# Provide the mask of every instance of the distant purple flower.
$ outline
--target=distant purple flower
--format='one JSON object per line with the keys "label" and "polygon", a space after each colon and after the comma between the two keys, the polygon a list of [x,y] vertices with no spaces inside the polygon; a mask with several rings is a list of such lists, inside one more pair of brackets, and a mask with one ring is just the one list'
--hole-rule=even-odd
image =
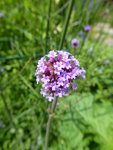
{"label": "distant purple flower", "polygon": [[100,75],[101,74],[103,73],[103,69],[101,68],[99,71]]}
{"label": "distant purple flower", "polygon": [[110,62],[111,61],[107,59],[104,63],[106,65],[108,65]]}
{"label": "distant purple flower", "polygon": [[88,51],[88,53],[91,53],[93,51],[94,47],[92,46],[91,46]]}
{"label": "distant purple flower", "polygon": [[78,26],[80,23],[80,21],[76,21],[75,24],[75,26]]}
{"label": "distant purple flower", "polygon": [[0,72],[3,73],[4,73],[4,68],[1,68]]}
{"label": "distant purple flower", "polygon": [[90,25],[86,25],[84,28],[85,33],[86,32],[90,32],[91,28],[91,26]]}
{"label": "distant purple flower", "polygon": [[48,54],[41,58],[38,62],[37,68],[35,73],[37,84],[38,84],[40,80],[42,83],[41,94],[50,101],[54,100],[54,96],[61,97],[66,94],[72,89],[72,90],[76,90],[78,85],[79,84],[74,84],[73,81],[78,78],[85,78],[85,71],[84,69],[79,67],[80,66],[79,62],[74,56],[67,52],[61,51],[56,51],[56,52],[53,50]]}
{"label": "distant purple flower", "polygon": [[0,18],[3,18],[4,17],[4,13],[1,13],[0,11]]}
{"label": "distant purple flower", "polygon": [[0,120],[0,128],[6,127],[5,126],[4,122]]}
{"label": "distant purple flower", "polygon": [[83,39],[85,35],[86,34],[82,31],[79,31],[78,34],[80,37],[81,38]]}
{"label": "distant purple flower", "polygon": [[77,90],[77,88],[78,84],[73,84],[72,86],[73,90]]}
{"label": "distant purple flower", "polygon": [[73,40],[72,38],[72,47],[76,49],[77,47],[78,49],[79,45],[78,40],[74,38]]}
{"label": "distant purple flower", "polygon": [[92,9],[93,5],[93,0],[90,0],[89,5],[90,6],[88,6],[90,10]]}

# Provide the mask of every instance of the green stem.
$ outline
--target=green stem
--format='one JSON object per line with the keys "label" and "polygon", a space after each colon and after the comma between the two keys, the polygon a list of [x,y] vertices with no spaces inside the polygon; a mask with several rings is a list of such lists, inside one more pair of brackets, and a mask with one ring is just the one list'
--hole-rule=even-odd
{"label": "green stem", "polygon": [[49,31],[50,19],[49,20],[51,11],[51,6],[52,0],[49,0],[49,4],[48,11],[47,21],[46,34],[46,40],[45,47],[44,56],[47,50],[48,41],[50,40],[48,40],[49,36],[48,38]]}
{"label": "green stem", "polygon": [[69,22],[70,16],[71,16],[72,8],[74,0],[70,0],[69,8],[67,13],[66,18],[64,25],[63,33],[61,39],[59,49],[61,50],[63,46],[64,41],[67,30]]}
{"label": "green stem", "polygon": [[68,5],[70,0],[68,0],[63,6],[50,17],[50,19],[56,17],[56,15],[57,15],[65,9]]}
{"label": "green stem", "polygon": [[54,98],[51,109],[48,120],[47,125],[46,131],[45,144],[45,150],[48,150],[48,147],[49,135],[51,123],[53,116],[56,106],[57,102],[57,97],[54,97]]}

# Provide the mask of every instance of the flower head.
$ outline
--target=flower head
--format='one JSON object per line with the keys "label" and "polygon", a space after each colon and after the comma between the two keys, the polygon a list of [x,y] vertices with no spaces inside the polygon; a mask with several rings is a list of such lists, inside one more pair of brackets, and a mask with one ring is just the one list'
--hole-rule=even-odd
{"label": "flower head", "polygon": [[89,31],[90,33],[91,27],[90,25],[86,25],[84,28],[84,31],[88,33]]}
{"label": "flower head", "polygon": [[77,48],[79,47],[79,43],[78,43],[77,39],[73,38],[75,39],[72,39],[72,47],[76,49]]}
{"label": "flower head", "polygon": [[72,90],[76,90],[78,85],[79,84],[75,84],[72,82],[78,78],[85,78],[85,71],[82,67],[81,69],[80,66],[79,62],[74,56],[67,52],[61,51],[50,51],[49,54],[48,54],[41,58],[38,62],[37,68],[35,73],[37,84],[41,81],[42,83],[41,94],[50,101],[54,100],[54,96],[61,97],[66,94],[72,89]]}

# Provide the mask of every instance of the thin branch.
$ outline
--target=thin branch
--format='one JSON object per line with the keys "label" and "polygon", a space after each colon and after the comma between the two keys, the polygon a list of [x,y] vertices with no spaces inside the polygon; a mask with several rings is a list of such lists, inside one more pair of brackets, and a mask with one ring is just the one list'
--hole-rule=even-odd
{"label": "thin branch", "polygon": [[64,5],[51,16],[50,19],[54,17],[67,7],[70,1],[67,1]]}
{"label": "thin branch", "polygon": [[45,143],[45,150],[49,150],[48,149],[49,135],[51,123],[53,116],[56,106],[57,102],[57,97],[54,97],[53,104],[52,102],[51,112],[50,112],[47,124],[46,132]]}
{"label": "thin branch", "polygon": [[67,13],[66,18],[64,25],[63,33],[61,39],[59,49],[61,50],[63,46],[64,41],[67,30],[70,18],[72,10],[74,0],[70,0],[70,3],[69,8]]}
{"label": "thin branch", "polygon": [[44,56],[47,51],[47,46],[49,41],[48,37],[49,39],[48,34],[49,36],[49,31],[50,21],[49,17],[50,19],[51,8],[52,0],[49,0],[49,4],[48,11],[47,21],[46,34],[46,41],[45,45]]}

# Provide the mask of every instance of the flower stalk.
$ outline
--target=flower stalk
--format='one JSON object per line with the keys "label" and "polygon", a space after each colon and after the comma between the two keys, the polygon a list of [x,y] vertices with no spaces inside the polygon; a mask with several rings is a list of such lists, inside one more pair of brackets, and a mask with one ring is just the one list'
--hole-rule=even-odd
{"label": "flower stalk", "polygon": [[57,102],[57,97],[55,96],[53,101],[51,109],[48,120],[47,125],[46,131],[45,144],[45,150],[48,150],[48,148],[49,136],[51,123],[53,117],[56,106]]}
{"label": "flower stalk", "polygon": [[45,46],[44,56],[47,51],[47,47],[49,40],[48,38],[50,37],[48,37],[49,33],[50,20],[51,8],[52,0],[49,0],[48,12],[47,21],[46,34],[46,40],[45,43],[46,41]]}
{"label": "flower stalk", "polygon": [[67,30],[69,22],[69,21],[71,14],[74,0],[70,0],[69,8],[67,13],[64,25],[63,34],[62,35],[60,44],[59,49],[61,50],[63,46],[64,41]]}

